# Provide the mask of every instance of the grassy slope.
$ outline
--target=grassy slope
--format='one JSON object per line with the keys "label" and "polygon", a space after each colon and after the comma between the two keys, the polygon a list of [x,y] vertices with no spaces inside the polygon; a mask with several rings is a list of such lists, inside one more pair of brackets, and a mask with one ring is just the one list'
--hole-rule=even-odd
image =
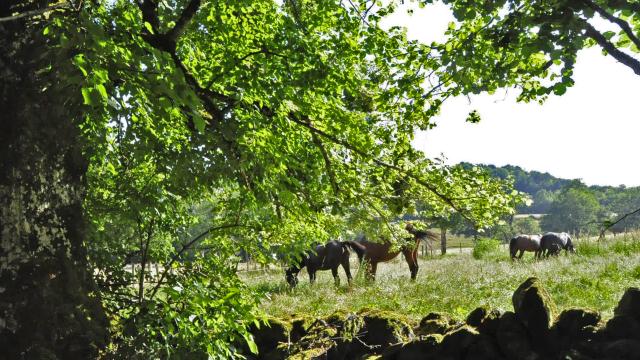
{"label": "grassy slope", "polygon": [[[442,312],[461,320],[472,310],[481,305],[503,310],[512,310],[511,297],[516,287],[531,275],[541,278],[560,310],[572,307],[583,307],[601,311],[604,317],[609,317],[625,289],[632,286],[640,286],[640,236],[636,236],[621,238],[601,244],[593,243],[581,243],[577,245],[578,254],[534,262],[532,253],[526,253],[523,261],[511,263],[505,247],[499,253],[489,254],[483,260],[476,260],[468,253],[421,259],[419,276],[415,282],[410,282],[408,268],[401,256],[391,263],[379,265],[376,284],[366,284],[359,278],[351,288],[344,285],[336,289],[329,271],[318,272],[318,282],[313,286],[309,285],[306,270],[300,273],[300,285],[295,290],[289,290],[284,281],[283,272],[276,270],[242,275],[249,285],[266,293],[261,306],[267,314],[278,317],[301,316],[325,316],[337,310],[357,311],[363,308],[371,308],[394,311],[417,321],[429,312]],[[344,272],[340,268],[340,276],[345,284]],[[357,273],[358,266],[353,264],[352,273]]]}

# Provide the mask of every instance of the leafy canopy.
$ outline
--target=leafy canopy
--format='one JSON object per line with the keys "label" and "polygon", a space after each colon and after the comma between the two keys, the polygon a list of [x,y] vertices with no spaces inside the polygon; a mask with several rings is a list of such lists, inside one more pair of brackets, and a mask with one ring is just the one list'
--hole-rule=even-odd
{"label": "leafy canopy", "polygon": [[[51,51],[67,55],[72,68],[62,78],[82,97],[85,115],[80,127],[87,142],[86,153],[90,160],[86,209],[93,230],[87,245],[116,335],[112,351],[131,349],[139,354],[167,352],[171,355],[189,357],[192,349],[223,359],[237,354],[237,340],[253,342],[245,327],[258,319],[253,309],[257,298],[242,285],[233,269],[240,248],[264,262],[274,261],[274,253],[295,256],[312,244],[355,231],[369,231],[379,237],[393,239],[404,236],[401,229],[390,224],[398,214],[414,211],[417,200],[430,204],[429,211],[437,215],[456,211],[482,228],[513,211],[513,202],[524,197],[507,182],[491,179],[485,172],[445,166],[410,147],[414,130],[432,127],[430,119],[454,88],[452,82],[425,90],[425,76],[453,74],[451,81],[466,84],[457,72],[439,65],[444,58],[430,46],[407,40],[403,28],[382,29],[378,23],[388,8],[372,14],[368,2],[345,5],[334,1],[250,1],[214,2],[195,0],[137,1],[87,1],[52,18],[41,31],[54,45]],[[144,268],[128,273],[122,266],[132,255],[144,263],[161,264],[156,275]]]}

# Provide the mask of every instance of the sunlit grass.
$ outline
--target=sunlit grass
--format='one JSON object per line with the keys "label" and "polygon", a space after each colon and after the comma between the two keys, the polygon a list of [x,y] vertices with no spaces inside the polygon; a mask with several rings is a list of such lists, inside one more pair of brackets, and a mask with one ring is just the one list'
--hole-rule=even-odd
{"label": "sunlit grass", "polygon": [[[430,312],[442,312],[461,320],[474,308],[484,305],[505,311],[512,309],[511,298],[514,290],[528,277],[536,276],[541,279],[560,309],[582,307],[599,311],[606,317],[610,316],[619,299],[626,288],[640,285],[640,237],[621,238],[600,243],[591,241],[578,242],[576,255],[564,255],[535,262],[532,253],[526,253],[522,261],[510,261],[507,248],[503,246],[495,253],[480,260],[474,259],[469,252],[459,253],[455,250],[450,251],[453,255],[420,258],[420,272],[415,282],[410,281],[408,268],[401,256],[391,262],[379,265],[376,283],[366,283],[360,275],[351,287],[347,287],[344,272],[340,269],[342,285],[336,289],[329,271],[318,272],[317,284],[310,286],[306,271],[300,272],[300,285],[292,290],[285,284],[283,271],[273,269],[263,272],[250,273],[241,275],[251,287],[265,294],[261,306],[268,315],[279,317],[302,316],[323,317],[338,310],[355,311],[366,308],[394,311],[416,321]],[[358,273],[358,267],[352,255],[352,274]]]}

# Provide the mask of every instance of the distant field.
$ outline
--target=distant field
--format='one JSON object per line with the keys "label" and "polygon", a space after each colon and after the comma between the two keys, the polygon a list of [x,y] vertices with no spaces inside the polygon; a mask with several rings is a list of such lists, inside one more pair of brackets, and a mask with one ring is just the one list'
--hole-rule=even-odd
{"label": "distant field", "polygon": [[[536,276],[541,279],[560,309],[575,307],[584,307],[602,312],[605,317],[612,315],[612,311],[626,288],[640,285],[640,235],[629,235],[607,240],[601,243],[586,241],[577,243],[577,254],[538,261],[534,261],[532,253],[526,253],[523,261],[514,262],[510,260],[505,247],[481,260],[474,259],[468,250],[461,252],[451,248],[447,256],[421,257],[420,270],[416,282],[410,282],[408,267],[401,256],[389,263],[378,265],[377,282],[367,284],[359,276],[352,287],[347,287],[344,272],[340,269],[342,284],[339,288],[334,287],[330,271],[318,272],[318,282],[310,287],[305,269],[299,274],[300,284],[296,289],[290,290],[284,280],[282,269],[248,272],[241,275],[250,286],[265,293],[261,307],[267,314],[277,317],[302,316],[326,316],[338,310],[355,311],[366,308],[394,311],[414,320],[418,320],[429,312],[442,312],[461,320],[472,310],[481,305],[503,310],[512,310],[511,297],[517,286],[530,276]],[[358,274],[358,267],[352,254],[352,274]]]}

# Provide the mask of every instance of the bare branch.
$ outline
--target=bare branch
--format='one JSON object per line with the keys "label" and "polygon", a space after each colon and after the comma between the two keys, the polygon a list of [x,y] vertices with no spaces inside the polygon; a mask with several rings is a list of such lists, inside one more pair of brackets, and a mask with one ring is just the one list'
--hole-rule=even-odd
{"label": "bare branch", "polygon": [[614,222],[609,223],[604,226],[601,230],[599,237],[599,240],[604,239],[605,233],[607,230],[619,223],[628,217],[637,213],[640,213],[640,208],[639,208],[635,210],[626,214],[619,218]]}
{"label": "bare branch", "polygon": [[49,11],[60,9],[69,9],[73,8],[71,4],[67,2],[56,4],[45,8],[29,11],[8,17],[4,17],[0,18],[0,23],[5,22],[14,21],[22,18],[35,16],[40,15]]}

